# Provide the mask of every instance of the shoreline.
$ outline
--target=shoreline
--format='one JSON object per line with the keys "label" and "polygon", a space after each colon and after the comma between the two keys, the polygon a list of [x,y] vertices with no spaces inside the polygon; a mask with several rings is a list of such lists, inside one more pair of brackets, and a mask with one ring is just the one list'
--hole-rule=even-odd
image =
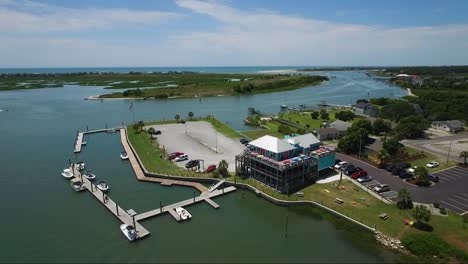
{"label": "shoreline", "polygon": [[418,97],[414,94],[413,94],[410,88],[406,88],[407,96]]}

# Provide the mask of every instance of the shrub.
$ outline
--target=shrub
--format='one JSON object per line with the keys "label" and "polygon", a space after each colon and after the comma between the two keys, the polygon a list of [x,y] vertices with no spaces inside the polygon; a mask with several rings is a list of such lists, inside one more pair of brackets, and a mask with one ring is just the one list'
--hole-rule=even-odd
{"label": "shrub", "polygon": [[443,215],[447,215],[447,210],[445,208],[441,207],[440,209],[439,207],[439,212]]}
{"label": "shrub", "polygon": [[404,247],[408,250],[415,255],[423,257],[428,257],[436,255],[443,258],[447,258],[454,257],[463,262],[468,261],[468,254],[461,250],[452,246],[438,236],[434,234],[423,233],[421,234],[411,234],[405,235],[401,241]]}
{"label": "shrub", "polygon": [[440,204],[436,202],[434,202],[433,205],[435,208],[439,208],[440,206]]}
{"label": "shrub", "polygon": [[429,181],[426,179],[421,179],[416,181],[416,185],[423,187],[426,187],[431,185],[430,181]]}

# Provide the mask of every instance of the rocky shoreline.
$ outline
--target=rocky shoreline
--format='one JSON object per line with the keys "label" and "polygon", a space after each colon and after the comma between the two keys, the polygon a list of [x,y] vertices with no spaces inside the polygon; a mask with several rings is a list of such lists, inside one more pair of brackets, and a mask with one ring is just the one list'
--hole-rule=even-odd
{"label": "rocky shoreline", "polygon": [[406,251],[400,240],[390,237],[378,231],[375,231],[375,236],[377,241],[386,247],[396,250],[399,250]]}

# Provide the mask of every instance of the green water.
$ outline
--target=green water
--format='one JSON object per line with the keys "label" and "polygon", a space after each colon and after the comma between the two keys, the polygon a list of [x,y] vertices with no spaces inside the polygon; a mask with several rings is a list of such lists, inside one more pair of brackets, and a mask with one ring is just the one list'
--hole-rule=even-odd
{"label": "green water", "polygon": [[[0,261],[6,262],[260,262],[392,262],[396,257],[388,251],[375,247],[371,235],[346,222],[337,219],[319,210],[306,207],[278,207],[247,192],[239,191],[214,199],[221,207],[217,210],[203,203],[188,207],[194,218],[189,222],[177,223],[168,214],[141,222],[152,234],[138,243],[129,243],[120,232],[119,221],[88,193],[75,193],[60,173],[66,166],[69,160],[84,160],[98,177],[107,181],[111,188],[109,195],[124,208],[141,212],[158,207],[161,201],[166,204],[193,197],[193,188],[163,187],[156,184],[138,182],[128,163],[119,159],[121,148],[119,134],[96,134],[85,137],[88,144],[78,156],[72,153],[76,129],[84,130],[87,124],[91,129],[118,125],[131,119],[128,101],[120,100],[100,102],[81,100],[85,97],[103,92],[101,88],[68,86],[66,88],[0,92],[0,108],[7,108],[9,112],[0,112],[0,183],[2,187],[0,209],[2,213],[0,223],[3,228],[0,243],[1,248]],[[280,102],[287,100],[288,104],[309,103],[326,97],[330,103],[345,103],[351,94],[367,93],[370,88],[375,96],[401,93],[396,87],[385,87],[359,73],[337,73],[338,77],[323,87],[307,88],[291,92],[239,97],[209,98],[202,101],[191,99],[134,102],[137,119],[156,120],[191,111],[200,114],[214,113],[220,118],[238,129],[243,129],[242,121],[248,106],[256,106],[265,111],[276,111]],[[289,221],[287,239],[285,235],[287,214]],[[331,89],[335,95],[329,95]]]}

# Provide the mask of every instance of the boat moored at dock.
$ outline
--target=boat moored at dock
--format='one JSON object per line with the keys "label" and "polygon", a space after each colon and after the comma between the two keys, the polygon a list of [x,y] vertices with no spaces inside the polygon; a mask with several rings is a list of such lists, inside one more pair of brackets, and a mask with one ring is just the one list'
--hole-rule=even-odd
{"label": "boat moored at dock", "polygon": [[135,241],[137,238],[138,240],[138,235],[136,232],[135,228],[131,225],[126,224],[122,224],[121,226],[120,224],[120,228],[122,232],[129,241]]}
{"label": "boat moored at dock", "polygon": [[74,177],[73,172],[69,169],[64,169],[62,173],[61,174],[64,178],[69,179],[73,178]]}
{"label": "boat moored at dock", "polygon": [[181,220],[188,220],[192,218],[192,215],[185,209],[181,207],[176,207],[178,208],[175,208],[176,213],[178,214]]}
{"label": "boat moored at dock", "polygon": [[81,171],[85,169],[85,163],[82,161],[81,161],[76,164],[76,165],[79,171],[80,170]]}
{"label": "boat moored at dock", "polygon": [[90,171],[85,172],[83,175],[86,179],[87,179],[91,181],[95,180],[96,178],[95,174],[94,174]]}
{"label": "boat moored at dock", "polygon": [[107,192],[109,189],[109,185],[104,181],[100,181],[97,186],[97,188],[103,192]]}
{"label": "boat moored at dock", "polygon": [[128,160],[129,158],[129,157],[126,151],[122,151],[120,154],[120,158],[123,160]]}

